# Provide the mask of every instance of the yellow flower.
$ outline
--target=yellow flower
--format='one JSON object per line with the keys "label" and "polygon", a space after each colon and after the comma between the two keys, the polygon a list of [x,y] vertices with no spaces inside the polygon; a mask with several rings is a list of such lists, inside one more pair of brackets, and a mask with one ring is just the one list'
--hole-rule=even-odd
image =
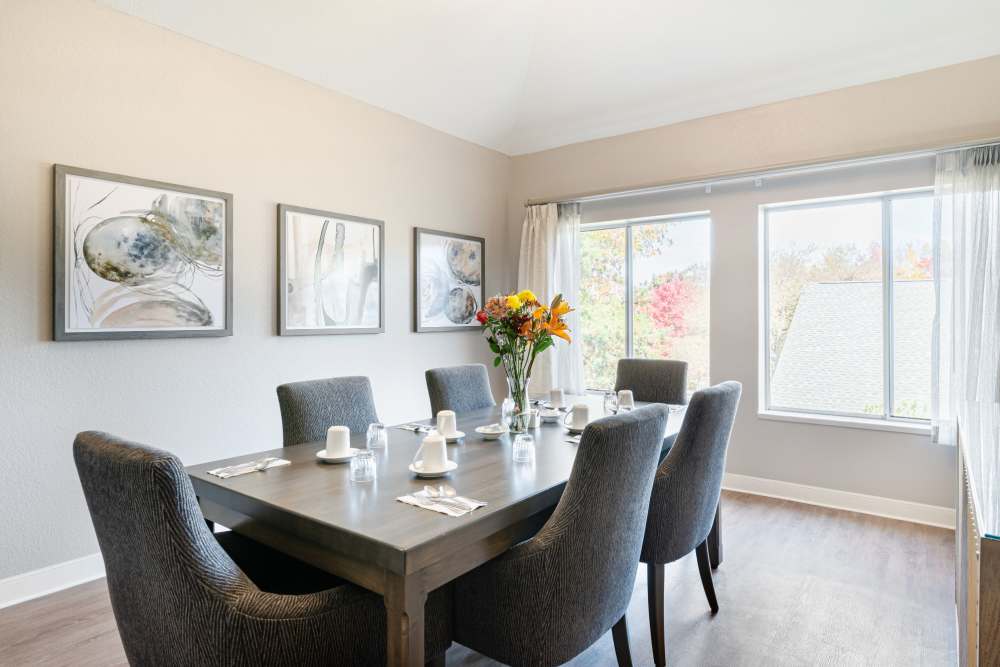
{"label": "yellow flower", "polygon": [[508,308],[512,310],[516,310],[520,308],[522,304],[522,302],[518,295],[513,294],[506,297],[506,304]]}
{"label": "yellow flower", "polygon": [[537,298],[533,292],[529,290],[523,290],[516,295],[523,303],[537,302]]}
{"label": "yellow flower", "polygon": [[532,315],[533,319],[539,320],[545,318],[547,310],[546,306],[542,306],[533,311]]}
{"label": "yellow flower", "polygon": [[571,308],[566,301],[560,301],[552,308],[552,315],[555,317],[560,317],[570,312]]}

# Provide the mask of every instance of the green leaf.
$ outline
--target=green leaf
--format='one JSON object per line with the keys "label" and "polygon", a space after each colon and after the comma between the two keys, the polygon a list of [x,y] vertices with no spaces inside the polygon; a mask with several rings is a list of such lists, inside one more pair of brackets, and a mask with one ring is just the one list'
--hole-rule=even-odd
{"label": "green leaf", "polygon": [[498,367],[501,364],[502,360],[500,356],[498,356],[494,358],[493,363],[494,367]]}
{"label": "green leaf", "polygon": [[492,352],[496,354],[500,354],[501,350],[500,346],[498,344],[494,338],[489,338],[488,343]]}
{"label": "green leaf", "polygon": [[541,352],[547,349],[553,345],[553,340],[550,335],[537,341],[534,347],[534,354],[536,355]]}

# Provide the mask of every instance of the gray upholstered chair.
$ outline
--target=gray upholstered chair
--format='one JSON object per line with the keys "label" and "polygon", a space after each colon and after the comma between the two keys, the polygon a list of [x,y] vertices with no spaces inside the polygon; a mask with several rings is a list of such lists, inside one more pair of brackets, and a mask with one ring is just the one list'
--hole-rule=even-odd
{"label": "gray upholstered chair", "polygon": [[[100,432],[79,433],[72,450],[104,560],[112,607],[128,660],[132,665],[356,665],[385,664],[386,614],[381,597],[349,584],[305,592],[307,582],[290,562],[311,570],[290,558],[258,564],[257,570],[268,574],[273,592],[264,592],[237,564],[204,524],[190,481],[178,459],[169,453],[122,440]],[[450,643],[450,590],[443,588],[429,596],[425,638],[429,658],[441,657]],[[233,549],[246,558],[257,552],[248,540]]]}
{"label": "gray upholstered chair", "polygon": [[616,377],[615,390],[630,389],[633,393],[634,399],[638,401],[674,404],[687,404],[686,392],[687,388],[687,362],[675,360],[622,358],[618,363]]}
{"label": "gray upholstered chair", "polygon": [[289,383],[278,386],[277,391],[282,422],[284,447],[309,442],[325,440],[328,427],[334,425],[344,425],[349,427],[352,433],[366,433],[369,424],[379,421],[376,411],[370,381],[365,376],[350,376]]}
{"label": "gray upholstered chair", "polygon": [[557,665],[574,658],[612,628],[619,665],[631,664],[625,613],[632,595],[654,472],[668,417],[667,407],[653,404],[626,414],[595,420],[584,431],[572,472],[556,509],[540,531],[533,537],[459,579],[454,586],[454,640],[503,663],[514,665]]}
{"label": "gray upholstered chair", "polygon": [[741,393],[741,383],[730,381],[699,391],[693,394],[675,443],[656,471],[640,560],[647,565],[648,606],[654,659],[656,666],[665,665],[664,611],[665,565],[695,551],[704,590],[713,614],[719,609],[712,579],[708,539],[719,502],[728,446]]}
{"label": "gray upholstered chair", "polygon": [[494,406],[495,404],[486,367],[481,364],[470,364],[450,367],[430,369],[425,372],[425,376],[433,415],[442,410],[452,410],[456,412],[470,411]]}

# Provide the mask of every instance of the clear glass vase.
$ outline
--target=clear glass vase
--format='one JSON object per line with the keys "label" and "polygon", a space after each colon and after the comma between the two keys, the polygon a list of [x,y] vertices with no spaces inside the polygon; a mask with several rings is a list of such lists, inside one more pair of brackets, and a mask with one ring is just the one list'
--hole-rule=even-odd
{"label": "clear glass vase", "polygon": [[507,378],[508,390],[508,397],[514,402],[514,408],[507,427],[513,433],[523,433],[527,431],[530,418],[530,402],[528,392],[531,377],[521,378],[513,378],[509,374]]}

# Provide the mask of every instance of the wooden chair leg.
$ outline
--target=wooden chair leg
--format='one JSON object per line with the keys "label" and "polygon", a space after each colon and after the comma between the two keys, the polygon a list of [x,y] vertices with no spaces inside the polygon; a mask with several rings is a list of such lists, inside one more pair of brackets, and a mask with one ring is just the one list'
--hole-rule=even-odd
{"label": "wooden chair leg", "polygon": [[708,539],[710,561],[712,569],[717,569],[722,562],[723,557],[723,553],[721,529],[721,500],[720,498],[717,508],[714,521]]}
{"label": "wooden chair leg", "polygon": [[664,667],[666,663],[665,656],[665,627],[664,608],[665,586],[665,564],[647,563],[647,599],[649,615],[650,633],[655,667]]}
{"label": "wooden chair leg", "polygon": [[626,615],[623,615],[613,627],[612,631],[617,660],[619,667],[632,667],[632,662],[630,649]]}
{"label": "wooden chair leg", "polygon": [[712,578],[712,574],[710,562],[708,539],[695,548],[697,561],[703,587],[711,609],[713,613],[718,613],[719,607]]}

